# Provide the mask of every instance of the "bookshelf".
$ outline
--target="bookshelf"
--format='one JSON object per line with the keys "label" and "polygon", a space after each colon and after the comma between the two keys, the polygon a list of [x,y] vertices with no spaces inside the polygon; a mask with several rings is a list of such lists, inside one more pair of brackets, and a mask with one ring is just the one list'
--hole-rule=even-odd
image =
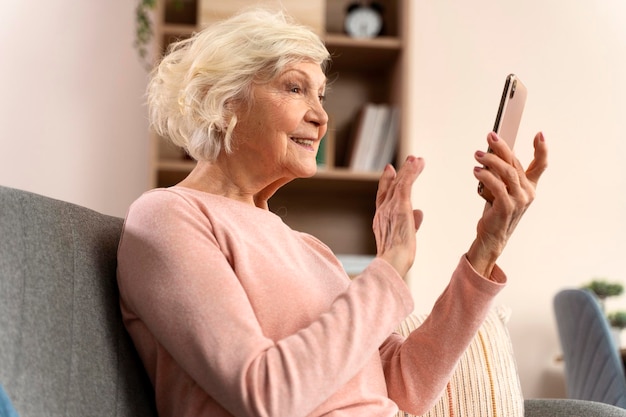
{"label": "bookshelf", "polygon": [[[406,99],[401,86],[407,82],[403,50],[408,47],[404,33],[407,0],[386,0],[378,1],[384,8],[384,27],[382,35],[371,39],[356,39],[343,34],[343,19],[350,0],[283,0],[279,1],[265,0],[270,5],[281,4],[297,19],[319,31],[334,59],[328,74],[331,83],[325,107],[330,117],[326,156],[331,163],[319,167],[318,172],[313,178],[295,180],[280,189],[270,201],[270,209],[278,214],[294,229],[313,234],[327,244],[338,254],[364,255],[375,254],[375,242],[371,227],[375,206],[375,198],[380,172],[356,171],[348,168],[350,144],[360,109],[368,102],[396,106],[401,116],[396,153],[397,161],[406,157],[407,140],[403,126],[402,107]],[[214,19],[227,16],[229,6],[232,10],[244,6],[264,3],[257,0],[178,0],[175,8],[173,0],[160,0],[156,10],[155,33],[159,55],[171,41],[188,36]],[[155,136],[152,141],[150,173],[153,187],[171,186],[181,180],[193,169],[194,162],[186,158],[182,152]]]}

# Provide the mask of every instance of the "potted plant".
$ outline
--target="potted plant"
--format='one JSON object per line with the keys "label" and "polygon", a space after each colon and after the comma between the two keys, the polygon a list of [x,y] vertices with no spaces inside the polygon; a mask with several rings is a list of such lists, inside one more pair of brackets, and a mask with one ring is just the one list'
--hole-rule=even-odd
{"label": "potted plant", "polygon": [[139,0],[135,12],[135,40],[134,45],[141,59],[145,61],[147,56],[148,49],[148,45],[153,36],[153,32],[151,15],[151,11],[155,8],[157,0]]}
{"label": "potted plant", "polygon": [[610,324],[613,330],[613,335],[615,339],[616,344],[617,348],[621,346],[621,333],[624,328],[626,328],[626,311],[616,311],[609,313],[607,317]]}
{"label": "potted plant", "polygon": [[605,311],[605,300],[609,297],[618,296],[622,294],[624,289],[623,285],[621,283],[613,282],[609,282],[603,278],[595,278],[589,283],[583,286],[582,288],[587,289],[591,291],[596,295],[600,302],[603,311]]}
{"label": "potted plant", "polygon": [[[137,0],[138,2],[135,11],[135,39],[134,46],[139,56],[149,70],[152,65],[149,61],[148,52],[150,42],[154,34],[152,16],[152,14],[157,5],[157,0]],[[167,0],[165,4],[166,13],[174,17],[173,23],[190,23],[189,18],[190,14],[188,9],[192,7],[195,8],[195,3],[185,0]]]}

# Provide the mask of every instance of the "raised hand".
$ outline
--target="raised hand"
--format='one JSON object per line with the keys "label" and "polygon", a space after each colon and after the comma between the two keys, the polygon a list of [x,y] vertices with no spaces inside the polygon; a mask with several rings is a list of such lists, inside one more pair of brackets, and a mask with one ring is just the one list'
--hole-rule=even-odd
{"label": "raised hand", "polygon": [[521,218],[534,199],[536,187],[540,177],[547,167],[547,148],[543,134],[539,132],[534,139],[534,159],[525,170],[508,145],[493,132],[488,135],[487,142],[494,153],[488,153],[481,151],[476,152],[475,159],[487,169],[480,167],[474,168],[474,176],[490,190],[494,197],[492,203],[486,203],[484,212],[477,226],[477,235],[467,254],[469,261],[475,269],[485,277],[489,277],[497,259],[503,250]]}
{"label": "raised hand", "polygon": [[377,256],[386,260],[403,276],[407,273],[415,258],[416,244],[415,235],[422,221],[423,215],[421,210],[414,210],[411,201],[411,190],[413,184],[423,169],[425,164],[423,159],[409,156],[397,173],[391,165],[387,165],[380,179],[376,199],[376,211],[373,222],[373,230],[375,235],[377,247]]}

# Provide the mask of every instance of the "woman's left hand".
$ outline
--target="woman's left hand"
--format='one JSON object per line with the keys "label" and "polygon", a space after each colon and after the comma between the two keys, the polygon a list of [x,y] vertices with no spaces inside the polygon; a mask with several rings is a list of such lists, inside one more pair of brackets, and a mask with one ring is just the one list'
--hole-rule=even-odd
{"label": "woman's left hand", "polygon": [[547,167],[547,148],[543,134],[539,132],[534,139],[534,159],[525,171],[523,167],[507,144],[492,131],[488,136],[488,143],[493,153],[477,151],[475,155],[476,160],[486,168],[478,167],[474,168],[474,176],[490,190],[494,197],[493,201],[486,204],[483,214],[477,225],[477,235],[467,254],[468,259],[476,271],[486,277],[490,276],[497,259],[502,252],[519,221],[534,199],[536,187],[541,175]]}

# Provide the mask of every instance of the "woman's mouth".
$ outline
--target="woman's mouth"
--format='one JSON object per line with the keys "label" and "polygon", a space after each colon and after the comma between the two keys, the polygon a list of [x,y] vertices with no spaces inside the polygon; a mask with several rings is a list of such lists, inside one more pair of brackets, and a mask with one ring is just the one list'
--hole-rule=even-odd
{"label": "woman's mouth", "polygon": [[294,137],[290,137],[290,139],[300,146],[313,150],[313,145],[315,141],[311,139],[298,138]]}

